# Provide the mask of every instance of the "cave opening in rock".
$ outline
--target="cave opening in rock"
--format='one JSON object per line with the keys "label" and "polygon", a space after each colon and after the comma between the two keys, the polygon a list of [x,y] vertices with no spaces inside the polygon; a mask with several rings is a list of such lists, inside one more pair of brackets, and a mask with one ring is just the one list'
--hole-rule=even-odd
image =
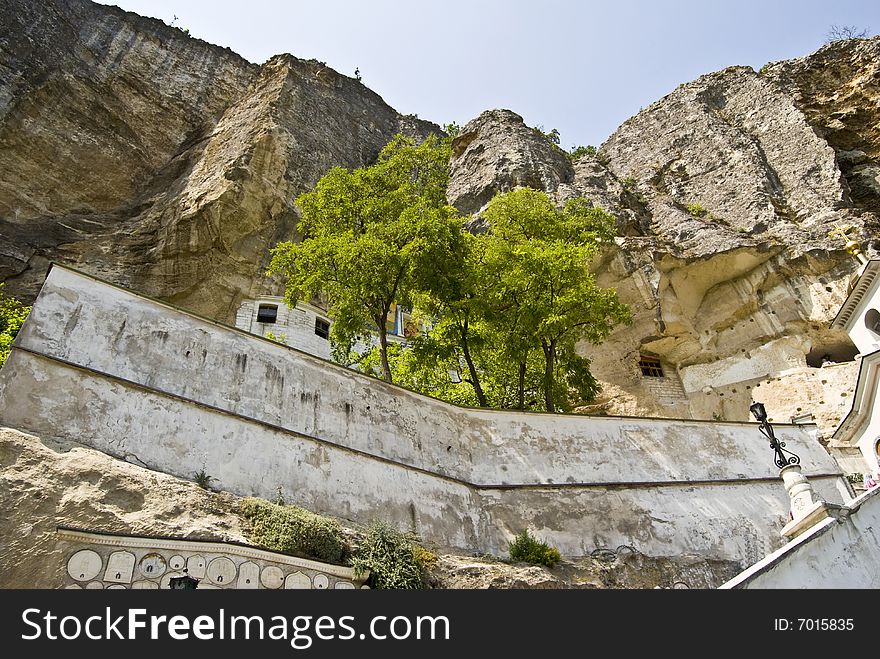
{"label": "cave opening in rock", "polygon": [[808,366],[815,368],[820,368],[824,365],[829,364],[849,362],[854,360],[858,350],[854,344],[847,339],[839,339],[834,341],[815,343],[810,351],[806,356],[806,362]]}

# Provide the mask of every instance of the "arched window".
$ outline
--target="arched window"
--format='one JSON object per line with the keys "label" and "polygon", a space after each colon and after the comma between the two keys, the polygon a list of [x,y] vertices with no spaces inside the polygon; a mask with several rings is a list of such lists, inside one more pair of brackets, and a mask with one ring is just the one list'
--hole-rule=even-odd
{"label": "arched window", "polygon": [[864,321],[867,328],[874,333],[880,335],[880,311],[873,308],[867,311]]}

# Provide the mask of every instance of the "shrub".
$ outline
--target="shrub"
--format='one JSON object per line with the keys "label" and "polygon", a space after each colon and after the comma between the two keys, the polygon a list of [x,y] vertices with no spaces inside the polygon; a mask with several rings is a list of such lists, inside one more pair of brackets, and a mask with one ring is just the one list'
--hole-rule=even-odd
{"label": "shrub", "polygon": [[437,554],[417,544],[413,544],[413,557],[422,567],[424,571],[429,572],[436,568],[439,560]]}
{"label": "shrub", "polygon": [[561,139],[558,129],[554,128],[547,132],[544,131],[543,125],[539,125],[532,128],[535,133],[543,137],[555,146],[559,146]]}
{"label": "shrub", "polygon": [[204,468],[203,468],[194,475],[194,482],[200,487],[204,489],[209,489],[210,481],[214,479],[206,472]]}
{"label": "shrub", "polygon": [[270,331],[265,332],[265,338],[266,338],[274,342],[286,345],[286,334],[277,335]]}
{"label": "shrub", "polygon": [[560,559],[560,554],[558,550],[538,540],[529,534],[528,528],[519,533],[509,544],[509,550],[510,560],[518,562],[524,562],[539,565],[544,565],[552,568]]}
{"label": "shrub", "polygon": [[686,206],[687,212],[694,217],[700,218],[704,217],[708,214],[708,210],[698,203],[691,203]]}
{"label": "shrub", "polygon": [[634,191],[637,184],[636,180],[632,177],[627,177],[621,181],[621,185],[625,191],[630,192]]}
{"label": "shrub", "polygon": [[358,575],[370,570],[369,586],[379,589],[418,589],[426,586],[426,571],[436,564],[436,555],[417,545],[413,534],[403,534],[388,523],[375,521],[370,526],[359,551],[350,564]]}
{"label": "shrub", "polygon": [[584,146],[580,145],[572,148],[569,154],[569,158],[573,161],[587,155],[596,157],[597,153],[597,148],[593,145]]}
{"label": "shrub", "polygon": [[258,546],[288,554],[339,564],[343,564],[350,550],[342,533],[341,525],[335,520],[305,510],[293,505],[277,505],[261,499],[249,498],[242,503],[242,513],[252,526],[248,539]]}
{"label": "shrub", "polygon": [[456,138],[461,132],[462,127],[453,121],[454,122],[447,123],[442,126],[442,130],[446,133],[449,138],[452,139]]}

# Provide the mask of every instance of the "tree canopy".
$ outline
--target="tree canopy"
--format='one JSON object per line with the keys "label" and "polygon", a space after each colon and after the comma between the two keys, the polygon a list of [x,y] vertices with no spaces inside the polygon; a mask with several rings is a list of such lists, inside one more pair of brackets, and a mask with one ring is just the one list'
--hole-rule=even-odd
{"label": "tree canopy", "polygon": [[614,236],[614,220],[609,214],[580,198],[571,200],[558,210],[545,193],[525,187],[494,197],[482,215],[490,227],[488,232],[465,241],[464,268],[451,269],[450,284],[418,301],[439,319],[431,330],[416,342],[415,355],[422,349],[438,360],[464,363],[462,381],[471,385],[480,406],[528,408],[551,411],[570,409],[574,401],[591,401],[599,387],[590,373],[588,360],[575,353],[578,341],[601,342],[618,323],[630,321],[629,310],[618,301],[615,291],[597,286],[589,265],[603,244]]}
{"label": "tree canopy", "polygon": [[332,168],[312,190],[299,196],[296,201],[301,213],[299,228],[302,238],[301,242],[282,242],[274,248],[269,274],[279,273],[287,277],[285,299],[290,306],[320,295],[326,299],[333,322],[331,332],[334,343],[350,345],[358,336],[372,333],[379,337],[382,377],[391,382],[392,374],[387,360],[386,320],[394,303],[407,304],[429,265],[454,249],[453,245],[461,233],[461,224],[454,210],[446,203],[449,151],[448,143],[432,136],[418,145],[408,138],[398,135],[381,152],[376,164],[351,171],[341,167]]}
{"label": "tree canopy", "polygon": [[16,299],[5,294],[3,289],[5,284],[0,282],[0,367],[5,362],[9,355],[12,342],[27,317],[31,307],[24,305]]}
{"label": "tree canopy", "polygon": [[[431,136],[420,144],[398,135],[384,148],[375,164],[350,171],[340,167],[330,170],[311,191],[298,196],[301,240],[279,243],[273,250],[269,273],[286,276],[286,303],[323,297],[333,320],[330,336],[335,360],[417,390],[458,404],[565,412],[593,399],[599,388],[589,369],[589,361],[577,353],[578,342],[602,342],[617,323],[630,321],[629,311],[612,290],[599,287],[589,267],[593,259],[614,234],[614,218],[579,197],[558,209],[545,193],[526,187],[495,196],[482,214],[490,229],[479,235],[465,232],[463,221],[446,201],[450,140]],[[386,322],[395,303],[410,307],[422,330],[405,350],[387,341]],[[378,345],[359,340],[375,335]]]}

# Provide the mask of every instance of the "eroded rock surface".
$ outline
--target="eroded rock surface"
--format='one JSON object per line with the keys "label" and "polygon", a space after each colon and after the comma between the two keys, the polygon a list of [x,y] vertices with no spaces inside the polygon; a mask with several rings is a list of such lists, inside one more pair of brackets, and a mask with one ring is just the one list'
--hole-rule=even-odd
{"label": "eroded rock surface", "polygon": [[42,283],[49,261],[55,260],[229,323],[241,299],[271,288],[264,276],[270,246],[293,236],[296,220],[293,199],[310,188],[331,166],[357,167],[373,161],[381,148],[397,131],[421,137],[440,128],[397,113],[368,88],[316,61],[280,55],[257,67],[226,49],[207,44],[161,22],[83,0],[12,0],[0,13],[0,184],[0,278],[8,281],[7,291],[30,301]]}
{"label": "eroded rock surface", "polygon": [[[523,126],[519,116],[500,111],[487,112],[463,128],[453,160],[450,200],[464,212],[477,212],[493,194],[523,184],[546,190],[560,202],[581,194],[617,217],[619,239],[595,267],[600,284],[614,287],[635,312],[632,326],[619,328],[600,349],[582,345],[605,389],[602,398],[584,412],[746,420],[753,387],[796,369],[802,392],[818,390],[828,381],[820,367],[851,362],[856,351],[845,335],[827,328],[847,294],[849,279],[858,267],[839,237],[829,238],[829,232],[842,225],[873,255],[878,226],[876,186],[878,145],[876,76],[880,60],[880,39],[834,42],[808,57],[769,65],[760,71],[735,66],[683,85],[624,123],[602,146],[597,155],[581,157],[570,170],[561,164],[565,154],[545,140],[542,148],[554,154],[539,164],[532,161],[540,135]],[[845,410],[847,401],[825,404],[819,420],[826,435]],[[778,420],[788,421],[796,407],[811,408],[809,399],[791,403],[768,404]],[[643,356],[661,361],[664,378],[645,377],[638,365]]]}
{"label": "eroded rock surface", "polygon": [[[615,287],[634,312],[634,324],[618,329],[600,350],[583,346],[606,390],[589,412],[744,420],[753,387],[794,369],[809,392],[825,386],[820,366],[851,362],[855,350],[845,335],[827,329],[858,265],[828,233],[837,225],[849,225],[870,256],[876,253],[880,191],[880,123],[877,111],[880,38],[834,42],[805,57],[754,69],[735,66],[684,84],[624,123],[598,150],[575,161],[508,110],[489,110],[467,124],[455,141],[448,200],[463,212],[477,215],[494,194],[524,185],[549,191],[558,202],[583,194],[616,216],[620,237],[595,265],[600,284]],[[222,321],[231,322],[241,299],[281,292],[264,274],[271,245],[296,233],[295,198],[334,165],[354,167],[369,163],[396,131],[421,137],[438,127],[392,110],[371,90],[315,61],[280,55],[259,66],[158,21],[82,0],[10,0],[0,15],[0,276],[11,293],[29,301],[40,287],[50,260],[58,261]],[[638,365],[643,356],[661,361],[664,378],[645,377]],[[843,401],[821,414],[827,420],[846,413]],[[805,402],[770,410],[779,420]]]}

